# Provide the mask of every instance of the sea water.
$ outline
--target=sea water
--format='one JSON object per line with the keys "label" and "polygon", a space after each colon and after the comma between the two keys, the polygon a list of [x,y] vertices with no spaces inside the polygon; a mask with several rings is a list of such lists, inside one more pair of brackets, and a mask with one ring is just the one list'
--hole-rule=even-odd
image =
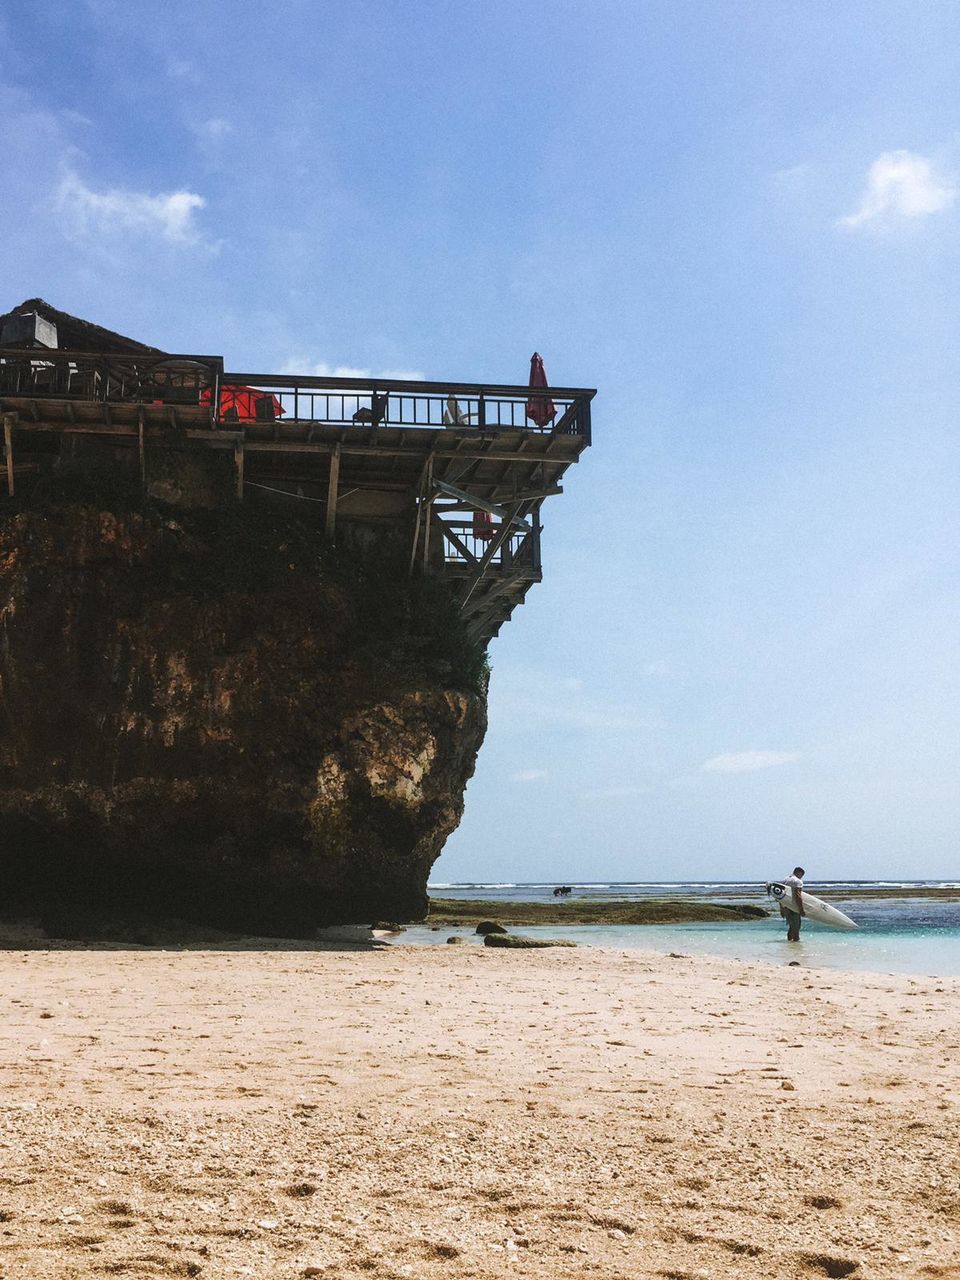
{"label": "sea water", "polygon": [[[640,901],[651,898],[704,902],[732,900],[766,906],[772,913],[765,919],[712,923],[653,925],[569,925],[517,926],[510,929],[531,936],[567,938],[583,945],[700,954],[781,964],[798,959],[803,966],[936,976],[960,975],[960,881],[840,881],[811,883],[810,890],[830,901],[859,924],[858,931],[838,931],[806,920],[799,945],[785,943],[785,925],[776,906],[756,882],[585,883],[573,885],[570,897],[554,899],[552,883],[433,883],[428,887],[432,897],[507,902],[549,902],[575,913],[578,900]],[[420,926],[408,929],[400,938],[409,943],[445,943],[449,936],[474,937],[473,928],[441,926],[439,930]],[[925,888],[956,892],[946,897],[903,896],[905,891]],[[881,896],[859,897],[856,890],[870,890]]]}

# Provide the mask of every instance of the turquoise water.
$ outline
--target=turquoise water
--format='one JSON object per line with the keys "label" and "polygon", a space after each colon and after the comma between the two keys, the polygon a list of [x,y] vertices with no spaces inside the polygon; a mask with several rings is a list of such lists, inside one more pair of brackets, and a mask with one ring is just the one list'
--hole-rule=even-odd
{"label": "turquoise water", "polygon": [[[535,936],[568,938],[582,945],[711,955],[783,965],[797,959],[803,966],[931,976],[960,976],[960,882],[861,883],[885,890],[890,896],[863,898],[844,895],[856,886],[852,882],[810,883],[810,890],[831,901],[861,926],[856,932],[837,931],[806,921],[800,944],[785,943],[785,926],[777,910],[756,883],[638,884],[575,885],[573,894],[560,905],[588,898],[635,899],[662,897],[703,901],[730,899],[764,905],[774,913],[764,920],[714,924],[619,926],[552,925],[516,927],[513,931]],[[437,897],[510,901],[554,901],[550,884],[451,885],[430,885],[431,894]],[[404,943],[445,944],[447,937],[457,934],[478,942],[471,929],[416,927],[401,935]],[[953,900],[898,896],[898,890],[925,884],[958,891]]]}

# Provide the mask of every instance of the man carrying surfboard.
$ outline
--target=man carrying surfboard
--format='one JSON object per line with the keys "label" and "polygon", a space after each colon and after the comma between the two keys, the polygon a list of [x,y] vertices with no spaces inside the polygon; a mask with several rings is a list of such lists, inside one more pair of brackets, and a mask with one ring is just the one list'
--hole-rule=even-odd
{"label": "man carrying surfboard", "polygon": [[789,889],[793,889],[793,900],[799,910],[794,910],[785,906],[780,905],[787,922],[787,942],[800,942],[801,918],[806,915],[803,900],[803,879],[805,872],[802,867],[795,867],[793,873],[784,880],[784,885]]}

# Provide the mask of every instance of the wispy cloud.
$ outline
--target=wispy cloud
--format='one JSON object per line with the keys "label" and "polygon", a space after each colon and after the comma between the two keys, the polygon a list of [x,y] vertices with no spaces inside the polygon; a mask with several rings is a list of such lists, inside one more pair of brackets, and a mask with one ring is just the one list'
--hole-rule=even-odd
{"label": "wispy cloud", "polygon": [[222,117],[212,117],[189,126],[201,145],[212,146],[220,143],[233,132],[233,126],[230,121]]}
{"label": "wispy cloud", "polygon": [[504,694],[497,698],[497,712],[518,724],[524,724],[540,731],[548,731],[554,728],[589,731],[596,730],[606,733],[620,731],[633,731],[649,727],[654,721],[628,708],[584,700],[573,703],[550,702],[527,697]]}
{"label": "wispy cloud", "polygon": [[519,783],[527,783],[546,779],[549,775],[547,770],[543,769],[528,769],[517,771],[511,775],[511,781]]}
{"label": "wispy cloud", "polygon": [[358,367],[343,365],[332,365],[324,361],[314,361],[306,358],[298,359],[294,358],[286,361],[280,371],[286,374],[297,374],[321,377],[348,378],[378,378],[407,381],[426,381],[426,375],[420,370],[383,369],[375,371],[369,367]]}
{"label": "wispy cloud", "polygon": [[772,174],[773,187],[784,196],[795,197],[802,193],[809,186],[813,173],[813,168],[807,161],[779,169]]}
{"label": "wispy cloud", "polygon": [[916,220],[942,211],[955,202],[957,187],[947,178],[938,174],[929,158],[906,150],[883,152],[870,167],[860,206],[855,212],[839,219],[837,225],[848,230],[855,230],[869,225]]}
{"label": "wispy cloud", "polygon": [[705,762],[701,770],[705,772],[728,773],[753,772],[777,767],[795,762],[799,759],[799,753],[756,750],[750,750],[742,752],[721,754]]}
{"label": "wispy cloud", "polygon": [[623,784],[587,790],[581,793],[581,799],[587,801],[605,801],[623,799],[649,795],[654,791],[653,787],[636,784]]}
{"label": "wispy cloud", "polygon": [[57,191],[56,206],[72,234],[83,235],[99,232],[126,232],[140,235],[157,236],[171,243],[183,245],[196,244],[201,238],[194,220],[194,214],[205,206],[205,199],[198,194],[184,190],[155,195],[116,188],[98,192],[89,187],[74,170],[68,169],[64,174]]}

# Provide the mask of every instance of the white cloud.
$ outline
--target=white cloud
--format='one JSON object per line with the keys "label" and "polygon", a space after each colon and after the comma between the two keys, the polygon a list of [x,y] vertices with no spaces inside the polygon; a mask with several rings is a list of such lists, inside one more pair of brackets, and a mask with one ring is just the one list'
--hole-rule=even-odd
{"label": "white cloud", "polygon": [[233,126],[229,121],[221,117],[213,117],[190,126],[201,144],[212,145],[218,144],[233,132]]}
{"label": "white cloud", "polygon": [[98,192],[88,187],[75,171],[67,170],[60,183],[56,198],[57,208],[66,219],[71,233],[82,235],[92,232],[132,232],[137,234],[158,235],[169,242],[180,244],[194,244],[201,238],[194,222],[194,213],[205,206],[204,197],[184,190],[163,194],[153,195],[116,188]]}
{"label": "white cloud", "polygon": [[944,210],[954,202],[957,192],[955,185],[935,172],[933,164],[927,157],[904,150],[884,152],[871,164],[867,177],[867,184],[857,211],[838,220],[838,225],[847,229],[856,229],[870,224],[919,219]]}
{"label": "white cloud", "polygon": [[385,369],[378,375],[386,379],[402,381],[426,381],[426,376],[421,370],[389,370]]}
{"label": "white cloud", "polygon": [[426,381],[426,375],[421,370],[394,370],[384,369],[374,372],[370,367],[355,367],[343,365],[334,366],[324,361],[312,361],[308,359],[289,359],[280,370],[284,374],[334,378],[354,378],[358,379],[379,378],[393,380],[416,381]]}
{"label": "white cloud", "polygon": [[528,769],[515,772],[511,777],[512,782],[525,783],[546,779],[549,775],[547,770],[543,769]]}
{"label": "white cloud", "polygon": [[707,772],[738,773],[759,771],[792,763],[799,759],[799,753],[753,750],[736,753],[724,753],[709,760],[702,766],[702,770]]}

